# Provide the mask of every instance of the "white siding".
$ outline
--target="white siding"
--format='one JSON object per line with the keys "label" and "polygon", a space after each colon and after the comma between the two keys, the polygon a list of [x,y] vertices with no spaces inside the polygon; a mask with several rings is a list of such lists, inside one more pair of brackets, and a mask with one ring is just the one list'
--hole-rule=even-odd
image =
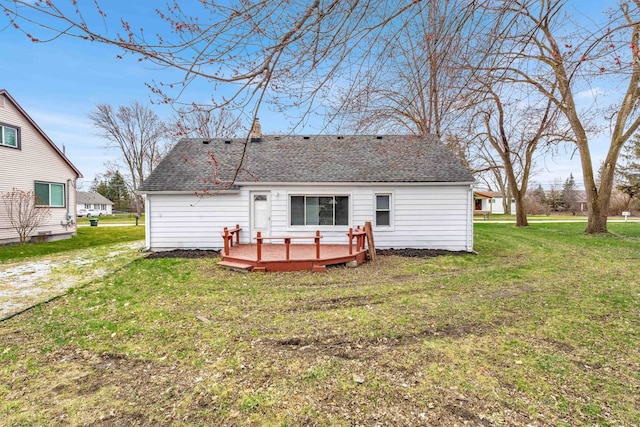
{"label": "white siding", "polygon": [[180,248],[191,249],[220,249],[223,243],[220,235],[225,227],[230,227],[240,224],[244,232],[243,240],[248,243],[249,211],[249,199],[246,191],[239,194],[220,195],[200,197],[193,195],[147,195],[146,214],[147,246],[155,250]]}
{"label": "white siding", "polygon": [[[73,169],[65,162],[54,148],[43,138],[41,133],[34,127],[14,105],[10,100],[6,99],[0,95],[3,98],[0,103],[0,122],[9,125],[20,127],[20,149],[0,146],[0,194],[16,188],[26,191],[34,191],[35,181],[58,183],[65,185],[65,207],[50,209],[51,215],[45,223],[32,234],[47,233],[53,236],[75,234],[76,230],[75,224],[68,227],[61,224],[66,223],[66,217],[68,210],[75,219],[76,191],[74,186],[77,175]],[[4,206],[0,206],[0,243],[17,241],[17,233],[10,227]]]}
{"label": "white siding", "polygon": [[[490,208],[492,213],[497,214],[503,214],[505,213],[503,204],[504,198],[502,197],[494,197],[494,198],[490,200]],[[515,201],[511,201],[511,214],[515,214],[516,209],[515,205]]]}
{"label": "white siding", "polygon": [[[346,233],[349,227],[363,226],[367,220],[375,224],[375,194],[391,194],[392,204],[391,227],[373,227],[376,248],[419,248],[472,251],[472,207],[469,185],[388,185],[372,186],[298,186],[292,187],[270,186],[271,214],[271,235],[278,236],[310,235],[317,230],[321,231],[324,243],[347,243]],[[239,224],[242,228],[241,243],[249,243],[250,211],[250,200],[249,195],[251,191],[266,191],[263,186],[244,187],[239,194],[217,195],[202,198],[192,195],[147,195],[147,245],[154,250],[181,248],[219,249],[222,245],[220,234],[225,226],[230,227]],[[350,199],[350,226],[289,226],[288,201],[290,195],[348,195]]]}

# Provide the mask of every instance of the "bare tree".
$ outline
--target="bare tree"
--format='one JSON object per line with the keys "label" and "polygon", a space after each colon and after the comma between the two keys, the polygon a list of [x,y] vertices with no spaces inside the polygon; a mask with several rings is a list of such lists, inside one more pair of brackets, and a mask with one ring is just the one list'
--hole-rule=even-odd
{"label": "bare tree", "polygon": [[[288,0],[251,2],[240,0],[224,2],[198,1],[183,7],[178,0],[169,1],[165,8],[155,10],[157,19],[147,32],[135,19],[108,13],[109,2],[0,0],[0,7],[16,29],[23,32],[34,42],[51,40],[63,35],[119,46],[125,54],[139,55],[141,60],[180,71],[184,76],[178,81],[150,84],[150,88],[166,103],[174,102],[197,78],[209,82],[213,92],[223,85],[233,85],[232,93],[220,104],[251,109],[255,119],[260,103],[269,99],[283,108],[294,107],[304,115],[311,112],[319,99],[330,95],[335,85],[348,77],[348,81],[359,81],[372,72],[372,64],[385,56],[388,43],[420,19],[426,6],[435,2],[424,0]],[[497,75],[529,86],[551,100],[570,124],[581,160],[589,208],[587,233],[607,232],[606,209],[610,200],[615,166],[623,143],[640,127],[638,83],[640,79],[640,0],[626,0],[601,28],[567,30],[563,25],[571,21],[565,12],[566,0],[509,0],[498,2],[487,0],[461,0],[457,13],[468,16],[468,9],[483,5],[494,17],[484,16],[480,22],[486,25],[485,38],[467,37],[467,43],[482,45],[482,61],[470,60],[471,70],[491,69]],[[576,104],[576,95],[601,77],[620,82],[627,89],[613,106],[610,114],[612,133],[601,181],[596,183],[589,145],[590,114]],[[440,70],[443,64],[437,55],[427,56],[429,72]]]}
{"label": "bare tree", "polygon": [[[107,148],[118,150],[129,174],[126,177],[131,190],[135,191],[142,183],[164,156],[170,147],[165,137],[165,125],[152,110],[136,101],[132,101],[129,106],[119,106],[116,111],[110,104],[99,104],[87,115],[98,130],[98,135],[105,140]],[[142,207],[142,201],[140,196],[136,196],[137,213],[141,215]]]}
{"label": "bare tree", "polygon": [[[562,0],[511,0],[495,6],[496,18],[508,28],[499,32],[501,40],[500,47],[492,52],[491,71],[501,76],[503,80],[525,84],[551,101],[569,123],[581,162],[584,182],[589,208],[586,232],[591,233],[607,232],[607,211],[612,191],[615,166],[622,146],[640,126],[640,92],[638,86],[640,79],[640,0],[622,1],[620,7],[600,29],[581,29],[577,26],[570,31],[564,26],[572,20],[564,12],[567,3]],[[609,82],[617,81],[626,87],[617,102],[612,105],[608,115],[612,129],[610,142],[600,181],[596,182],[589,143],[592,111],[584,110],[576,101],[577,94],[584,90],[592,89],[596,80],[604,77]]]}
{"label": "bare tree", "polygon": [[253,109],[252,123],[261,103],[268,97],[281,107],[288,103],[298,109],[308,107],[337,80],[339,71],[347,68],[354,79],[364,69],[368,58],[379,53],[390,37],[419,11],[421,2],[412,0],[367,0],[351,2],[332,0],[289,0],[252,2],[237,0],[227,2],[197,1],[186,6],[177,0],[171,0],[163,7],[149,6],[149,13],[144,16],[146,27],[136,20],[136,16],[128,17],[110,13],[110,3],[98,0],[90,2],[2,0],[0,8],[16,28],[35,42],[51,41],[61,35],[114,45],[124,50],[121,55],[132,54],[163,68],[169,67],[182,73],[181,80],[149,83],[150,88],[163,102],[173,103],[193,81],[203,79],[210,83],[212,93],[223,86],[231,88],[230,95],[218,104]]}
{"label": "bare tree", "polygon": [[366,72],[346,88],[336,109],[336,113],[346,119],[348,127],[358,132],[387,132],[410,133],[418,135],[431,134],[444,138],[447,131],[464,113],[469,101],[466,89],[472,71],[466,65],[476,47],[468,41],[483,28],[478,25],[476,14],[480,7],[463,0],[423,1],[415,17],[388,40],[384,53],[371,63]]}
{"label": "bare tree", "polygon": [[179,108],[170,126],[169,133],[172,136],[178,138],[188,137],[211,138],[220,138],[237,137],[244,129],[240,117],[233,115],[229,109],[224,107],[216,108],[209,106],[193,104],[191,106]]}
{"label": "bare tree", "polygon": [[42,206],[38,205],[34,191],[25,191],[15,188],[13,190],[2,194],[2,203],[5,208],[11,227],[17,232],[21,244],[25,243],[33,231],[42,225],[51,215],[49,206]]}
{"label": "bare tree", "polygon": [[[522,100],[513,91],[513,85],[503,85],[494,88],[489,80],[485,80],[480,89],[486,101],[478,106],[478,118],[483,129],[479,136],[481,141],[485,141],[499,156],[507,187],[501,189],[508,202],[513,197],[515,201],[517,226],[528,226],[525,198],[535,158],[542,143],[547,146],[563,141],[570,141],[570,136],[558,123],[558,112],[551,100],[532,97]],[[502,183],[502,175],[498,181]]]}

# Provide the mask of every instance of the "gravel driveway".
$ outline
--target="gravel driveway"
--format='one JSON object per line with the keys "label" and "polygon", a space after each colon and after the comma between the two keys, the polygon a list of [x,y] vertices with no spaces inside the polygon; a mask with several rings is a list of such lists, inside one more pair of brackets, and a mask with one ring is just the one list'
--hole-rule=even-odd
{"label": "gravel driveway", "polygon": [[69,288],[85,286],[139,257],[144,256],[140,251],[144,246],[143,240],[121,244],[109,245],[41,257],[22,262],[0,264],[0,321],[11,317],[33,306],[59,296],[65,294]]}

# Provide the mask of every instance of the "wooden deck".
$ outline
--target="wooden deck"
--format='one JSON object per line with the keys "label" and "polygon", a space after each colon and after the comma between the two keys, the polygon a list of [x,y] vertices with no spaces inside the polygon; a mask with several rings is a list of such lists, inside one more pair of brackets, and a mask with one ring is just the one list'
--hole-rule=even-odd
{"label": "wooden deck", "polygon": [[366,261],[367,252],[364,248],[358,251],[354,247],[349,255],[349,245],[340,245],[324,244],[320,246],[320,256],[316,259],[316,247],[312,244],[290,244],[289,249],[289,260],[286,259],[286,246],[282,244],[262,244],[261,249],[261,260],[257,261],[257,244],[242,244],[233,246],[229,250],[229,255],[220,254],[222,261],[220,265],[240,270],[255,271],[294,271],[303,270],[319,272],[326,272],[326,266],[339,264],[352,263],[351,265],[358,265]]}
{"label": "wooden deck", "polygon": [[[345,238],[349,244],[321,244],[322,236],[318,230],[314,235],[296,236],[262,236],[259,231],[255,238],[256,244],[240,244],[241,226],[237,225],[233,228],[225,228],[222,235],[224,242],[224,249],[220,254],[222,261],[217,264],[228,268],[245,271],[295,271],[304,270],[318,272],[325,272],[327,265],[346,264],[356,266],[366,261],[368,252],[365,248],[365,239],[367,234],[363,228],[350,229]],[[312,244],[295,244],[291,241],[312,240]],[[285,244],[270,243],[282,240]]]}

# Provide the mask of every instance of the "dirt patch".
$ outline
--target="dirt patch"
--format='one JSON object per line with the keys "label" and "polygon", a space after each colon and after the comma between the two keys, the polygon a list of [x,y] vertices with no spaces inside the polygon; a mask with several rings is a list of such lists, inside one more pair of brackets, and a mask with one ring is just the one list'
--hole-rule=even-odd
{"label": "dirt patch", "polygon": [[215,258],[219,256],[219,251],[213,250],[188,250],[179,249],[175,250],[167,251],[152,252],[146,257],[151,259],[166,258],[189,258],[193,259],[202,258]]}
{"label": "dirt patch", "polygon": [[73,252],[69,254],[55,255],[33,261],[0,264],[0,320],[5,320],[38,304],[58,297],[66,293],[69,288],[82,286],[101,277],[138,257],[140,242],[133,242],[89,249]]}
{"label": "dirt patch", "polygon": [[[463,251],[454,251],[435,249],[414,249],[410,248],[398,249],[390,248],[392,249],[376,249],[376,255],[385,256],[396,256],[416,258],[431,258],[446,255],[465,255],[470,253]],[[197,249],[193,250],[175,249],[177,250],[153,252],[146,257],[151,259],[160,258],[214,258],[219,256],[219,251],[213,250],[201,250]]]}
{"label": "dirt patch", "polygon": [[448,255],[468,255],[470,252],[462,251],[453,251],[437,249],[414,249],[410,248],[398,249],[391,248],[391,249],[376,249],[376,255],[389,256],[396,256],[416,258],[431,258],[439,256]]}

